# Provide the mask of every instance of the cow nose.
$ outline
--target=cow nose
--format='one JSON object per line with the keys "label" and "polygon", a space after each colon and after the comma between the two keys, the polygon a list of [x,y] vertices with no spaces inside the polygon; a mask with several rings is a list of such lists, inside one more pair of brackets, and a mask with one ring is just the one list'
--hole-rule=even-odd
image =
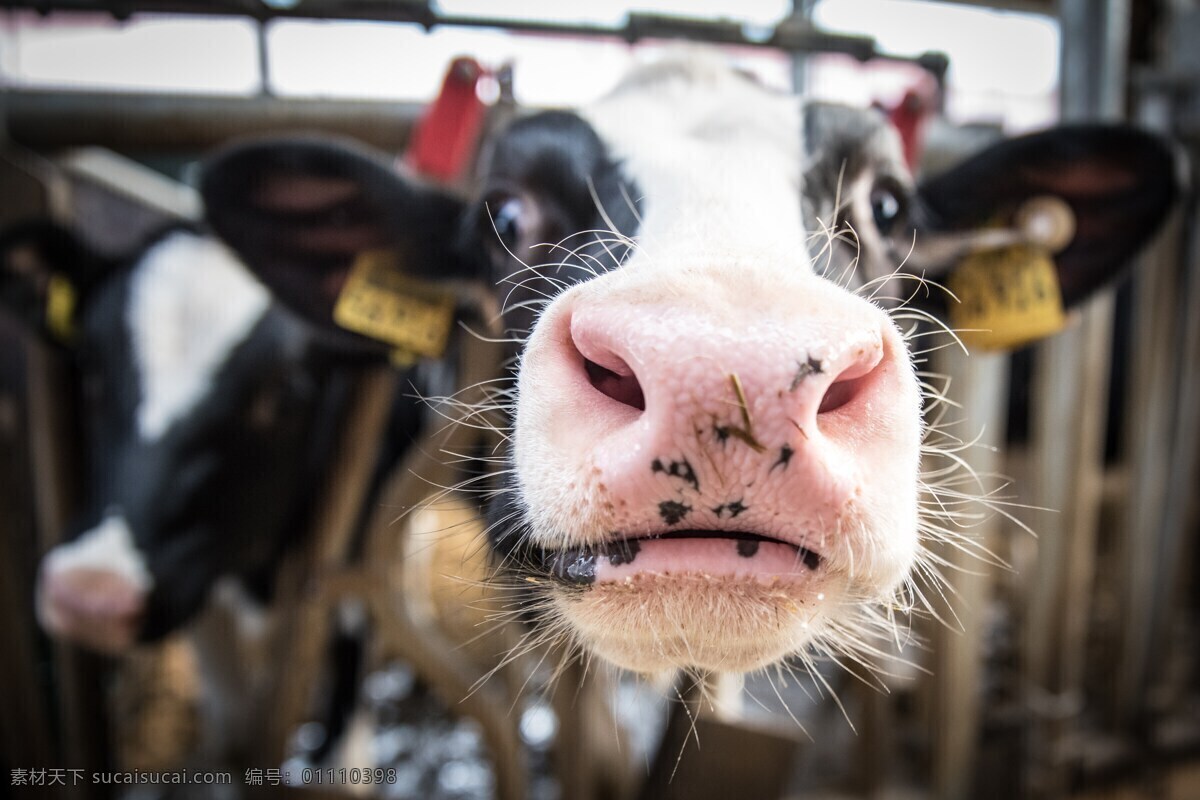
{"label": "cow nose", "polygon": [[864,396],[877,396],[882,403],[894,392],[888,380],[898,373],[893,362],[904,355],[887,318],[879,314],[813,313],[794,319],[727,320],[714,324],[711,311],[685,308],[632,308],[614,304],[577,307],[571,316],[569,345],[591,388],[611,402],[595,405],[595,413],[617,421],[644,418],[645,445],[670,447],[670,439],[711,426],[720,440],[723,430],[753,448],[760,433],[787,441],[822,435],[837,436],[851,423],[867,424],[872,408]]}
{"label": "cow nose", "polygon": [[[872,331],[867,325],[837,325],[821,324],[764,326],[773,329],[741,338],[713,330],[702,314],[659,312],[640,321],[633,336],[616,333],[622,329],[620,310],[589,309],[575,313],[571,321],[571,340],[591,387],[621,407],[607,411],[620,416],[646,411],[648,390],[659,406],[673,406],[680,397],[731,394],[741,415],[750,396],[775,395],[780,409],[797,428],[812,428],[821,415],[846,407],[871,385],[872,377],[890,351],[884,346],[885,333]],[[807,349],[802,343],[819,339],[823,343]],[[831,341],[843,340],[843,346],[829,345]],[[775,364],[769,362],[773,352],[779,357]],[[820,328],[819,338],[811,329]]]}
{"label": "cow nose", "polygon": [[146,590],[121,573],[98,567],[75,567],[57,570],[51,567],[44,570],[39,582],[38,599],[39,622],[48,633],[104,653],[119,654],[135,644],[145,607]]}
{"label": "cow nose", "polygon": [[119,510],[114,508],[94,527],[81,534],[78,538],[55,547],[44,558],[38,575],[37,606],[39,621],[47,633],[106,653],[117,654],[132,646],[137,641],[153,580],[143,556],[135,544],[129,524]]}
{"label": "cow nose", "polygon": [[[780,527],[786,515],[798,529],[835,530],[840,509],[873,486],[873,475],[915,473],[914,459],[919,439],[919,394],[901,334],[881,309],[813,277],[801,287],[786,287],[775,297],[758,297],[752,304],[714,299],[712,291],[701,298],[625,296],[620,292],[581,292],[548,320],[546,333],[526,356],[524,425],[538,426],[550,448],[538,453],[530,446],[517,454],[524,469],[550,472],[572,464],[588,508],[603,507],[605,536],[654,534],[665,529],[730,528],[730,514],[756,506],[736,523]],[[543,461],[544,453],[581,453],[577,460]]]}

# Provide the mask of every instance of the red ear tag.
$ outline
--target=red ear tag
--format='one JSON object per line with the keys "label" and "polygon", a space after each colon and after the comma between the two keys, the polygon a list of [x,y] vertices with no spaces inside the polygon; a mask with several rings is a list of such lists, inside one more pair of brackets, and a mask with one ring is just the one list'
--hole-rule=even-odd
{"label": "red ear tag", "polygon": [[1027,245],[1014,245],[1009,247],[973,253],[965,258],[947,280],[947,287],[961,302],[949,304],[950,325],[968,347],[984,350],[1010,349],[1056,333],[1066,326],[1061,291],[1052,257],[1043,249]]}
{"label": "red ear tag", "polygon": [[420,358],[438,358],[444,353],[454,319],[455,295],[435,283],[418,280],[405,274],[397,256],[393,251],[378,250],[362,253],[355,262],[333,309],[333,321],[343,328],[384,342],[394,347],[393,362],[399,365],[411,364]]}
{"label": "red ear tag", "polygon": [[405,159],[406,163],[419,174],[446,183],[452,183],[463,177],[471,164],[483,131],[487,105],[483,97],[486,83],[495,80],[492,74],[473,59],[462,57],[451,62],[439,94],[429,106],[415,128]]}

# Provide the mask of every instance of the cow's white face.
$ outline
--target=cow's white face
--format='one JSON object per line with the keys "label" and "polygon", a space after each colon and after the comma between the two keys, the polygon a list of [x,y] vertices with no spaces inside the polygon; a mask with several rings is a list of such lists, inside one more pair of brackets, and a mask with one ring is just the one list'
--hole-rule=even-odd
{"label": "cow's white face", "polygon": [[538,551],[545,608],[579,644],[619,665],[642,671],[676,667],[729,670],[755,669],[804,648],[811,641],[857,623],[862,607],[890,595],[908,572],[916,552],[920,394],[903,338],[884,311],[812,272],[807,231],[801,201],[804,164],[800,105],[719,66],[689,62],[646,73],[583,116],[619,169],[639,220],[629,240],[611,233],[623,245],[620,265],[595,261],[601,274],[559,293],[540,315],[521,355],[514,430],[515,506],[524,519],[525,546]]}

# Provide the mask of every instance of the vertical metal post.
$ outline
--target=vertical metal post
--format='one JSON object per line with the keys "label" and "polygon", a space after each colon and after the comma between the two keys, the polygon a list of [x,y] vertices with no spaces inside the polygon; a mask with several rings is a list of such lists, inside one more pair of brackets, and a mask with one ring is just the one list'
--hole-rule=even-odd
{"label": "vertical metal post", "polygon": [[[1135,274],[1133,292],[1136,325],[1131,338],[1131,363],[1136,370],[1126,390],[1128,435],[1122,445],[1132,478],[1122,562],[1127,568],[1120,603],[1122,609],[1121,648],[1115,714],[1117,722],[1144,734],[1159,714],[1171,712],[1164,706],[1163,666],[1173,662],[1169,634],[1187,568],[1189,507],[1194,501],[1200,443],[1200,372],[1200,321],[1194,311],[1200,303],[1200,240],[1197,236],[1198,208],[1194,192],[1176,221],[1184,226],[1182,234],[1172,228]],[[1165,3],[1170,36],[1162,72],[1175,78],[1144,84],[1138,100],[1138,122],[1146,127],[1185,138],[1194,145],[1196,129],[1186,121],[1194,117],[1196,60],[1191,50],[1200,16],[1190,3]],[[1150,702],[1158,694],[1157,708]]]}
{"label": "vertical metal post", "polygon": [[258,67],[260,87],[260,95],[267,97],[272,96],[271,78],[268,41],[268,27],[271,23],[266,20],[259,20],[256,25],[256,43],[258,59]]}
{"label": "vertical metal post", "polygon": [[[793,91],[801,95],[806,91],[808,80],[807,62],[810,55],[808,52],[791,52],[792,80]],[[793,0],[789,23],[794,24],[811,24],[812,9],[818,0]]]}
{"label": "vertical metal post", "polygon": [[22,333],[17,324],[0,317],[0,397],[0,508],[0,639],[5,645],[5,657],[0,659],[0,705],[5,711],[0,717],[0,752],[5,753],[4,764],[12,768],[46,767],[62,763],[53,746],[52,716],[43,679],[33,604],[33,585],[36,515],[34,506],[25,397],[25,376],[28,370]]}
{"label": "vertical metal post", "polygon": [[1120,660],[1115,713],[1117,723],[1137,730],[1149,723],[1154,712],[1147,704],[1154,663],[1165,663],[1166,629],[1170,592],[1186,529],[1186,507],[1196,483],[1183,483],[1192,472],[1189,451],[1195,454],[1196,361],[1187,362],[1185,355],[1196,356],[1196,313],[1180,302],[1187,298],[1196,300],[1194,265],[1190,277],[1180,263],[1184,256],[1195,265],[1195,244],[1181,250],[1174,247],[1178,237],[1172,234],[1142,258],[1134,283],[1134,314],[1136,323],[1131,340],[1131,377],[1127,393],[1127,441],[1124,448],[1129,460],[1130,490],[1120,562],[1124,566],[1121,593]]}
{"label": "vertical metal post", "polygon": [[[61,541],[69,517],[77,507],[80,491],[75,479],[70,417],[71,412],[66,365],[44,345],[32,341],[27,351],[28,375],[28,419],[40,544],[43,552]],[[88,773],[106,770],[111,765],[107,708],[101,678],[108,665],[101,657],[66,643],[56,643],[54,648],[61,734],[61,753],[66,767],[85,769]],[[109,793],[100,786],[73,787],[83,797],[100,798]]]}
{"label": "vertical metal post", "polygon": [[1064,122],[1090,119],[1118,120],[1124,118],[1130,19],[1130,0],[1058,0],[1061,37],[1060,66],[1060,113]]}
{"label": "vertical metal post", "polygon": [[[1082,309],[1080,322],[1037,348],[1031,416],[1035,479],[1033,504],[1060,512],[1043,516],[1039,528],[1039,555],[1025,615],[1026,632],[1025,677],[1031,703],[1046,710],[1035,749],[1044,759],[1034,774],[1035,790],[1053,794],[1065,776],[1054,760],[1082,690],[1088,607],[1095,572],[1094,557],[1102,482],[1103,437],[1107,406],[1113,303],[1111,295],[1101,295]],[[1061,35],[1060,101],[1063,120],[1120,119],[1123,115],[1130,7],[1127,0],[1059,0]],[[1057,702],[1039,702],[1047,696]]]}
{"label": "vertical metal post", "polygon": [[[933,796],[941,800],[954,800],[971,797],[981,733],[983,670],[983,643],[987,607],[994,580],[993,570],[962,548],[944,547],[936,553],[951,566],[946,576],[953,586],[952,608],[961,628],[950,630],[940,624],[934,629],[931,737],[933,742]],[[970,437],[979,436],[977,444],[958,455],[986,482],[988,476],[1000,474],[1008,389],[1008,360],[1004,354],[973,353],[969,356],[957,347],[947,347],[936,354],[935,371],[951,378],[947,392],[950,401],[970,411],[967,423]],[[990,550],[1002,519],[997,513],[966,532]],[[994,487],[979,486],[981,495]]]}
{"label": "vertical metal post", "polygon": [[332,610],[316,590],[321,573],[343,566],[363,510],[395,391],[395,377],[387,367],[372,367],[360,375],[353,376],[354,393],[341,423],[342,431],[304,546],[289,558],[280,579],[278,606],[285,611],[278,627],[273,651],[277,654],[276,684],[270,688],[271,718],[266,721],[267,734],[257,755],[265,764],[280,764],[287,757],[290,736],[309,712],[313,687],[318,677],[322,655],[332,632]]}

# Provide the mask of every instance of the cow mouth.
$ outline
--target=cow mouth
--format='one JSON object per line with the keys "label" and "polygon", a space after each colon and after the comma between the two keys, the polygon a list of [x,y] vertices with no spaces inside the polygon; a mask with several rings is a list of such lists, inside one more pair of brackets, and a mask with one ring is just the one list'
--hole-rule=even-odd
{"label": "cow mouth", "polygon": [[144,620],[146,603],[144,590],[128,581],[124,577],[109,570],[83,567],[72,569],[48,579],[43,575],[37,592],[37,611],[42,626],[48,633],[85,646],[102,653],[116,655],[124,652],[137,642]]}
{"label": "cow mouth", "polygon": [[763,580],[796,579],[820,572],[826,560],[817,552],[807,547],[754,532],[711,530],[680,530],[632,538],[617,538],[605,543],[548,551],[543,554],[543,563],[550,576],[563,583],[579,586],[630,579],[645,574],[669,575],[698,574],[716,577],[743,577]]}

